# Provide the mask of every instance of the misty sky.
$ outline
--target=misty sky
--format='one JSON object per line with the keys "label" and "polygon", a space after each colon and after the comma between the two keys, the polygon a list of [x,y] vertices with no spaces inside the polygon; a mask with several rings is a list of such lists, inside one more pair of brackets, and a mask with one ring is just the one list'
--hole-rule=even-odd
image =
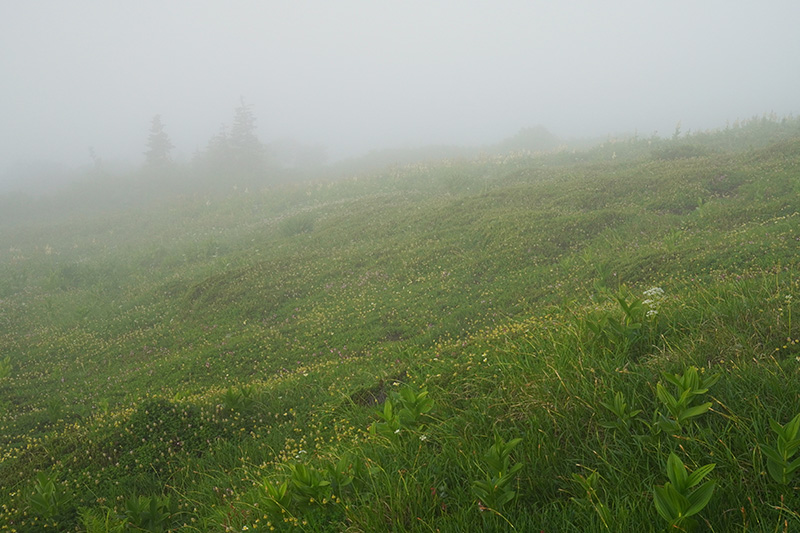
{"label": "misty sky", "polygon": [[541,124],[563,138],[629,132],[670,135],[679,119],[683,130],[724,127],[725,122],[773,111],[779,115],[800,114],[800,2],[792,1],[421,1],[86,1],[9,1],[0,2],[0,170],[18,161],[42,158],[74,165],[90,165],[89,146],[104,160],[140,163],[152,115],[159,113],[175,146],[177,159],[187,158],[230,120],[241,96],[252,105],[259,121],[259,136],[263,142],[287,138],[326,145],[331,156],[354,155],[377,147],[497,142],[522,128]]}

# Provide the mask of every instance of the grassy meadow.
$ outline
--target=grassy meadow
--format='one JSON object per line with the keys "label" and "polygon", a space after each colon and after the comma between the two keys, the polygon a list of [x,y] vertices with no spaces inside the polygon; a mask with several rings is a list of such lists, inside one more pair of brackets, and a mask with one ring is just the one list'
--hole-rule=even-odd
{"label": "grassy meadow", "polygon": [[800,532],[800,120],[762,118],[717,131],[660,138],[610,139],[593,147],[430,161],[349,173],[345,178],[260,187],[224,176],[213,190],[193,185],[190,174],[104,182],[94,179],[48,198],[3,198],[0,219],[0,531],[350,531],[705,531]]}

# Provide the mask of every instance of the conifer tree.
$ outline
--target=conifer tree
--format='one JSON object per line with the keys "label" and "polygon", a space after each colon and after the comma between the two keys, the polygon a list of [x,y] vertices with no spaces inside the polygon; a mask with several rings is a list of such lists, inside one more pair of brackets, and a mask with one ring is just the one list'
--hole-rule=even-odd
{"label": "conifer tree", "polygon": [[228,142],[235,164],[242,170],[255,170],[262,166],[264,151],[263,147],[256,134],[256,118],[251,105],[245,103],[243,96],[240,101],[240,105],[236,108]]}
{"label": "conifer tree", "polygon": [[171,163],[171,151],[174,147],[165,131],[160,115],[157,114],[153,117],[147,143],[147,150],[145,153],[147,166],[162,166]]}

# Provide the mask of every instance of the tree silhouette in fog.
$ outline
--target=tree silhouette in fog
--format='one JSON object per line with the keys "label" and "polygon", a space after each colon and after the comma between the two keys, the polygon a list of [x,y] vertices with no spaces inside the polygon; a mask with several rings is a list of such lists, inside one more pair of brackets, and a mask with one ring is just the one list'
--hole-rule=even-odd
{"label": "tree silhouette in fog", "polygon": [[239,106],[235,108],[232,126],[228,128],[223,124],[220,128],[219,132],[210,139],[205,151],[196,155],[194,160],[195,168],[201,173],[216,180],[223,179],[227,181],[238,178],[262,178],[267,165],[266,150],[256,135],[256,124],[257,120],[251,105],[241,98]]}
{"label": "tree silhouette in fog", "polygon": [[256,134],[256,118],[251,105],[245,103],[244,98],[240,97],[240,105],[236,108],[228,142],[234,165],[238,170],[246,172],[254,172],[263,168],[264,162],[264,149]]}
{"label": "tree silhouette in fog", "polygon": [[145,153],[147,165],[153,167],[163,166],[171,163],[171,151],[174,147],[165,130],[159,114],[153,117],[147,143],[147,150]]}

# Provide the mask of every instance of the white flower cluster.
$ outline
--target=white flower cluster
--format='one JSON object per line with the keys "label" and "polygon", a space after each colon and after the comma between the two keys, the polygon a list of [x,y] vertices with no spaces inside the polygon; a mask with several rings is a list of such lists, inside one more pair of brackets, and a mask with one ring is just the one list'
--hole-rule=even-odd
{"label": "white flower cluster", "polygon": [[646,316],[649,318],[655,317],[658,313],[659,309],[665,298],[663,289],[659,287],[654,287],[647,290],[643,293],[646,298],[642,303],[650,309],[646,312]]}

